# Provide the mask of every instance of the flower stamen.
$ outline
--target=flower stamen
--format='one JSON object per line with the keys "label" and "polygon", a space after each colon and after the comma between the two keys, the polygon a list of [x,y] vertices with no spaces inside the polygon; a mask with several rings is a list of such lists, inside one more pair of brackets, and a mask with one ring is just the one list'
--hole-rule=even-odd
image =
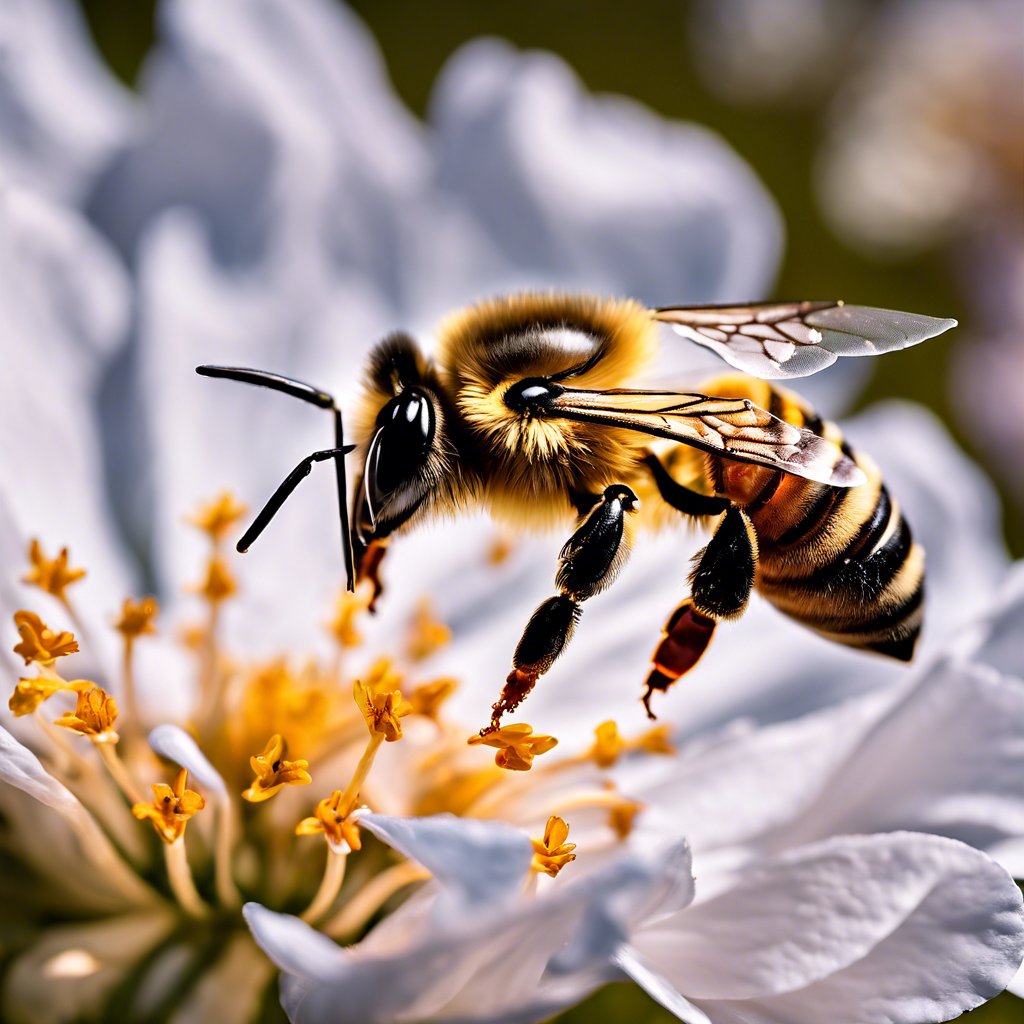
{"label": "flower stamen", "polygon": [[532,726],[525,723],[516,723],[495,729],[482,735],[478,734],[471,736],[468,740],[469,745],[485,745],[496,748],[495,762],[499,767],[513,771],[529,771],[535,758],[553,749],[559,743],[555,737],[547,735],[533,735]]}
{"label": "flower stamen", "polygon": [[576,859],[575,844],[565,842],[569,834],[569,826],[562,818],[554,815],[548,818],[542,839],[531,839],[534,855],[531,867],[533,871],[555,877],[569,863]]}
{"label": "flower stamen", "polygon": [[312,779],[308,769],[310,763],[306,760],[289,761],[284,758],[285,744],[281,734],[275,734],[268,741],[262,754],[250,758],[250,764],[256,777],[250,787],[242,793],[243,799],[253,803],[260,802],[270,799],[286,785],[303,785],[311,783]]}
{"label": "flower stamen", "polygon": [[68,603],[66,589],[83,578],[87,574],[83,568],[72,568],[68,566],[69,552],[67,547],[62,548],[56,558],[52,559],[47,558],[38,539],[33,538],[30,543],[29,554],[30,567],[26,575],[22,577],[22,582],[28,585],[35,586],[54,597],[67,607]]}
{"label": "flower stamen", "polygon": [[114,624],[114,628],[122,635],[123,643],[122,676],[124,702],[127,721],[132,731],[138,734],[143,729],[136,694],[134,667],[134,643],[138,637],[157,633],[154,620],[159,611],[159,605],[154,597],[148,596],[138,601],[128,598],[124,600],[120,616]]}
{"label": "flower stamen", "polygon": [[37,614],[26,610],[20,610],[14,613],[14,621],[22,641],[13,647],[14,652],[22,657],[26,665],[34,662],[43,666],[51,666],[57,658],[78,652],[79,646],[73,633],[66,631],[55,631],[45,624]]}

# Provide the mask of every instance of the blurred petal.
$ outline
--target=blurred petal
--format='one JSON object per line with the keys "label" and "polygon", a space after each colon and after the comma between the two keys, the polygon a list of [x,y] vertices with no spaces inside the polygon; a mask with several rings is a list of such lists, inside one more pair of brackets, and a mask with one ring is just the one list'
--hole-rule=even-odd
{"label": "blurred petal", "polygon": [[781,231],[776,209],[751,172],[716,136],[697,126],[667,123],[633,102],[617,97],[590,98],[564,62],[548,54],[518,54],[501,41],[487,40],[467,44],[447,64],[435,88],[430,117],[438,132],[437,187],[463,198],[478,220],[500,243],[525,284],[580,287],[600,293],[629,294],[655,305],[689,301],[721,301],[764,292],[770,282],[779,253]]}
{"label": "blurred petal", "polygon": [[7,0],[0,11],[0,152],[0,167],[11,182],[33,188],[74,205],[83,198],[104,160],[129,130],[132,114],[129,93],[110,75],[94,48],[81,12],[70,0]]}
{"label": "blurred petal", "polygon": [[[838,837],[751,867],[730,890],[685,910],[649,933],[634,936],[634,944],[650,965],[715,1019],[741,1020],[801,1024],[837,1018],[885,1020],[898,1024],[918,1024],[954,1016],[1001,992],[1017,969],[1024,947],[1020,892],[1001,868],[982,854],[959,843],[930,836],[901,833],[891,835]],[[720,1000],[745,1000],[734,1017]],[[815,926],[807,925],[812,907]]]}
{"label": "blurred petal", "polygon": [[[129,588],[126,561],[103,493],[104,467],[92,399],[127,325],[129,297],[122,269],[104,244],[78,216],[25,191],[0,189],[0,334],[4,339],[5,372],[0,377],[0,432],[12,441],[4,446],[0,466],[5,542],[26,552],[30,537],[38,537],[50,552],[68,545],[75,561],[89,572],[73,594],[91,631],[94,644],[108,640],[103,616],[116,610]],[[24,601],[11,586],[25,555],[11,553],[9,578],[4,579],[5,604]],[[82,647],[92,660],[99,652]]]}
{"label": "blurred petal", "polygon": [[[18,846],[54,880],[53,884],[69,890],[82,905],[107,909],[141,903],[155,903],[155,894],[125,862],[90,813],[62,784],[46,772],[38,758],[5,730],[0,727],[0,782],[7,784],[0,791],[8,824],[19,834]],[[30,796],[35,803],[27,808],[6,786]],[[78,884],[84,874],[88,879],[88,885]]]}
{"label": "blurred petal", "polygon": [[146,66],[143,89],[149,114],[146,128],[111,166],[94,199],[93,215],[125,252],[131,252],[158,211],[171,206],[190,206],[203,218],[219,261],[247,264],[273,253],[276,246],[297,262],[290,271],[297,276],[327,259],[325,238],[381,278],[390,276],[392,226],[388,198],[414,181],[424,159],[415,123],[391,92],[372,39],[347,7],[322,0],[297,0],[284,6],[269,0],[228,0],[211,6],[199,0],[173,0],[161,6],[161,42]]}

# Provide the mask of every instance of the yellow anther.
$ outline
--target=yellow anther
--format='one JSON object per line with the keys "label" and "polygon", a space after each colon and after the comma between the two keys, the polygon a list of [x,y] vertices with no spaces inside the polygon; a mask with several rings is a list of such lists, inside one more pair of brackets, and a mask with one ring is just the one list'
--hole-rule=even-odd
{"label": "yellow anther", "polygon": [[74,680],[69,682],[58,678],[52,679],[43,677],[33,679],[21,678],[9,700],[9,707],[16,718],[32,713],[55,693],[63,691],[80,691],[96,685],[89,680]]}
{"label": "yellow anther", "polygon": [[44,624],[37,614],[23,609],[14,613],[14,621],[22,640],[13,648],[14,652],[23,657],[26,665],[35,662],[45,666],[51,664],[56,658],[75,653],[80,649],[73,633],[65,631],[54,631]]}
{"label": "yellow anther", "polygon": [[117,743],[118,735],[113,728],[117,720],[118,712],[116,700],[95,684],[91,684],[79,690],[75,710],[65,713],[53,723],[88,737],[95,743]]}
{"label": "yellow anther", "polygon": [[295,835],[323,834],[328,842],[334,846],[356,851],[361,848],[361,839],[357,821],[352,814],[353,808],[342,806],[342,790],[335,790],[330,796],[319,801],[313,816],[304,819],[296,826]]}
{"label": "yellow anther", "polygon": [[155,618],[159,612],[159,606],[155,597],[148,596],[136,601],[129,597],[124,600],[120,616],[114,624],[114,628],[127,639],[133,639],[142,635],[156,633]]}
{"label": "yellow anther", "polygon": [[371,735],[376,734],[382,735],[385,741],[393,742],[402,738],[401,718],[411,713],[412,705],[403,698],[400,690],[384,690],[387,681],[386,677],[385,680],[369,687],[359,680],[355,681],[353,692],[354,699],[363,716]]}
{"label": "yellow anther", "polygon": [[569,863],[576,859],[575,844],[565,842],[569,833],[569,827],[563,819],[557,816],[550,816],[547,822],[543,838],[531,840],[534,852],[532,870],[554,877]]}
{"label": "yellow anther", "polygon": [[246,507],[237,501],[231,493],[224,491],[216,498],[201,505],[195,515],[188,517],[187,521],[208,535],[213,542],[217,543],[224,538],[246,512]]}
{"label": "yellow anther", "polygon": [[62,601],[66,600],[65,589],[84,577],[87,573],[81,568],[70,568],[68,564],[68,547],[63,547],[55,559],[47,559],[37,538],[30,541],[29,553],[30,569],[22,579],[24,583],[35,586]]}
{"label": "yellow anther", "polygon": [[494,761],[499,767],[515,771],[528,771],[532,766],[534,758],[551,750],[557,745],[557,739],[547,735],[533,735],[532,727],[525,723],[516,723],[492,731],[482,735],[471,736],[467,742],[471,745],[485,745],[499,749]]}
{"label": "yellow anther", "polygon": [[[645,805],[639,802],[615,793],[609,808],[609,827],[613,830],[620,841],[624,841],[631,833],[635,824],[636,817],[645,809]],[[615,789],[615,783],[607,782],[605,788],[614,793]]]}
{"label": "yellow anther", "polygon": [[588,756],[593,758],[599,767],[608,768],[615,764],[618,759],[626,748],[626,744],[618,730],[616,723],[612,720],[607,720],[595,728],[595,742],[588,752]]}
{"label": "yellow anther", "polygon": [[308,771],[309,763],[305,760],[284,760],[285,744],[280,734],[275,734],[269,739],[262,754],[250,758],[250,764],[256,776],[251,786],[241,794],[249,802],[261,802],[270,798],[286,785],[308,785],[312,780]]}
{"label": "yellow anther", "polygon": [[451,630],[433,616],[430,600],[425,598],[419,602],[411,627],[407,647],[407,652],[410,659],[416,661],[426,659],[451,641]]}
{"label": "yellow anther", "polygon": [[342,648],[351,648],[359,646],[362,642],[363,638],[356,626],[356,619],[367,611],[373,599],[373,587],[366,581],[362,581],[353,594],[344,590],[337,598],[334,615],[327,625],[328,631]]}
{"label": "yellow anther", "polygon": [[653,727],[642,734],[629,744],[630,749],[636,749],[651,753],[668,755],[676,752],[676,746],[669,740],[671,726],[664,724]]}
{"label": "yellow anther", "polygon": [[209,559],[205,576],[201,583],[195,588],[197,593],[203,597],[210,603],[215,605],[234,595],[237,591],[237,584],[225,559],[215,555]]}
{"label": "yellow anther", "polygon": [[136,803],[132,808],[132,812],[137,819],[151,821],[157,833],[166,843],[170,844],[181,838],[189,820],[205,806],[205,800],[199,793],[186,788],[187,774],[186,769],[180,769],[172,787],[162,783],[152,785],[153,799],[151,803]]}
{"label": "yellow anther", "polygon": [[443,677],[415,687],[409,694],[408,698],[412,714],[420,715],[436,721],[442,704],[453,694],[457,687],[457,681],[450,677]]}

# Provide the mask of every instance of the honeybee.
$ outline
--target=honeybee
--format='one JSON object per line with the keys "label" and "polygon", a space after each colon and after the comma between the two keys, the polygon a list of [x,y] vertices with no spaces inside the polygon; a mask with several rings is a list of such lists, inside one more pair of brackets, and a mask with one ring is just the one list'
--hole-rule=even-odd
{"label": "honeybee", "polygon": [[[269,387],[332,411],[335,444],[304,459],[279,487],[237,545],[245,552],[316,461],[335,463],[348,588],[367,578],[379,597],[381,561],[393,536],[437,516],[483,505],[494,517],[519,527],[573,521],[576,528],[560,551],[553,595],[539,606],[525,627],[502,692],[493,707],[490,729],[517,707],[568,644],[585,601],[608,588],[627,559],[637,525],[680,515],[709,525],[712,537],[694,559],[688,593],[668,618],[654,652],[642,700],[652,719],[651,695],[666,690],[699,661],[720,621],[741,616],[755,588],[781,611],[833,641],[905,660],[911,659],[923,617],[924,555],[870,458],[849,448],[837,426],[818,417],[802,399],[767,380],[810,375],[844,356],[872,355],[909,347],[956,325],[950,320],[827,301],[730,306],[648,308],[638,302],[581,295],[525,293],[482,302],[449,316],[440,326],[436,354],[430,358],[403,332],[384,339],[370,355],[355,420],[356,444],[346,444],[340,410],[329,393],[292,379],[258,370],[201,365],[197,372]],[[715,353],[742,373],[712,380],[697,393],[632,388],[656,352],[660,324]],[[347,505],[346,455],[358,449],[360,464],[350,509]]]}

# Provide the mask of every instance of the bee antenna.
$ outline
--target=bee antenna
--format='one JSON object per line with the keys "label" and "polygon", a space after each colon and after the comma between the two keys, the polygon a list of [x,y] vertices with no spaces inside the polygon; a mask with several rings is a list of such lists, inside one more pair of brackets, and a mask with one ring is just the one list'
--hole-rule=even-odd
{"label": "bee antenna", "polygon": [[238,543],[237,549],[244,553],[263,531],[288,497],[302,480],[310,473],[313,463],[333,459],[335,467],[341,529],[341,537],[346,576],[347,591],[353,591],[355,584],[354,561],[350,524],[347,511],[347,480],[344,456],[356,447],[345,443],[341,410],[330,393],[299,380],[270,372],[250,368],[202,365],[195,368],[198,374],[209,377],[227,379],[275,390],[333,413],[335,447],[316,452],[301,461],[275,491]]}

